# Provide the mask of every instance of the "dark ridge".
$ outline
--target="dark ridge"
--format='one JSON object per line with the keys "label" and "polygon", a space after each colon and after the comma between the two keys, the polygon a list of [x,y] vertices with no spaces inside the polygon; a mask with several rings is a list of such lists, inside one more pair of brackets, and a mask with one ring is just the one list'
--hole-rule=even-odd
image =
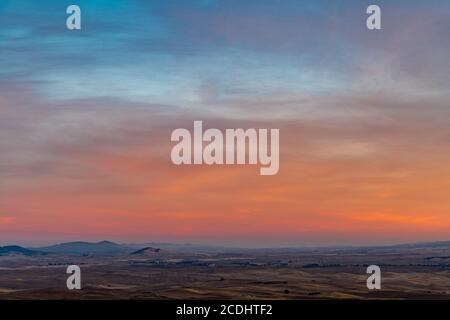
{"label": "dark ridge", "polygon": [[149,247],[145,247],[145,248],[132,252],[131,255],[142,255],[152,253],[157,253],[161,251],[161,249],[157,248]]}
{"label": "dark ridge", "polygon": [[15,254],[23,255],[28,256],[39,254],[39,252],[21,247],[20,246],[10,245],[12,246],[8,246],[0,247],[0,256]]}
{"label": "dark ridge", "polygon": [[69,242],[41,248],[38,249],[44,252],[66,254],[93,254],[104,255],[121,254],[128,253],[133,250],[129,248],[110,241],[103,241],[95,243],[87,242],[83,242]]}

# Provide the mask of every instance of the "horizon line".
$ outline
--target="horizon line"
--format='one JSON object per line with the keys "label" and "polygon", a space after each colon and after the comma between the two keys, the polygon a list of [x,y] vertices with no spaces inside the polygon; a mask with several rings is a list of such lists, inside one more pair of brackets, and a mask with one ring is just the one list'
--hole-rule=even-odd
{"label": "horizon line", "polygon": [[143,246],[151,244],[161,245],[180,246],[202,247],[222,249],[254,250],[275,249],[299,249],[330,248],[366,248],[387,247],[391,247],[409,245],[432,244],[450,242],[450,240],[436,240],[409,242],[404,242],[380,244],[339,244],[333,245],[329,244],[313,245],[271,246],[231,246],[215,244],[206,244],[187,242],[148,241],[138,242],[124,242],[108,240],[107,239],[95,241],[79,240],[58,242],[54,242],[44,245],[31,245],[21,244],[20,241],[16,243],[10,243],[2,244],[0,241],[0,247],[13,246],[18,246],[31,249],[36,248],[40,248],[65,244],[81,242],[81,243],[94,244],[98,244],[103,242],[107,242],[118,245],[125,246],[137,246],[141,245]]}

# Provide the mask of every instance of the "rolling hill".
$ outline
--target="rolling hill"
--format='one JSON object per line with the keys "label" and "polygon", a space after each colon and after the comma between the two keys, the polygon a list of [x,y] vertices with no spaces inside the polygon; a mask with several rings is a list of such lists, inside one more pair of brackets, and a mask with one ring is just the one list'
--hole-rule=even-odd
{"label": "rolling hill", "polygon": [[0,256],[11,255],[22,255],[29,256],[39,254],[39,252],[21,247],[19,246],[11,245],[13,246],[8,246],[0,247]]}
{"label": "rolling hill", "polygon": [[51,246],[39,248],[39,251],[50,253],[69,254],[86,254],[103,255],[107,255],[124,254],[132,252],[134,250],[127,247],[113,242],[107,241],[103,241],[94,243],[90,242],[83,242],[73,242],[63,243]]}

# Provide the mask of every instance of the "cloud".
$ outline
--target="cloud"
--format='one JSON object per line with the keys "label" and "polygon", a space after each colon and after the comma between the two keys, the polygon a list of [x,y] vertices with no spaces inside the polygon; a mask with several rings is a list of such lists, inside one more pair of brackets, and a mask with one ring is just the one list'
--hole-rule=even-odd
{"label": "cloud", "polygon": [[[240,239],[297,239],[318,241],[348,235],[347,239],[370,241],[368,234],[374,222],[380,225],[374,237],[397,237],[390,224],[408,225],[406,220],[430,222],[423,236],[434,236],[433,229],[448,237],[447,213],[450,208],[448,200],[450,124],[448,78],[449,29],[448,12],[433,5],[426,8],[413,2],[407,9],[384,3],[384,30],[376,35],[354,25],[364,25],[363,7],[358,0],[339,7],[335,1],[285,2],[278,6],[271,2],[235,1],[157,2],[133,1],[125,7],[122,2],[82,2],[87,27],[79,34],[71,34],[55,26],[60,16],[45,8],[55,8],[56,2],[42,1],[39,6],[17,6],[16,2],[2,2],[1,11],[10,13],[0,24],[0,136],[0,203],[10,218],[21,220],[16,232],[38,235],[57,233],[76,235],[81,229],[89,237],[96,234],[148,237]],[[279,128],[281,137],[281,166],[279,175],[266,179],[260,177],[257,171],[247,167],[175,167],[170,161],[170,133],[177,128],[191,128],[194,120],[203,120],[205,126],[216,128]],[[40,20],[33,10],[44,10],[48,16]],[[409,227],[405,227],[404,234],[413,235]],[[442,231],[435,222],[442,222]]]}

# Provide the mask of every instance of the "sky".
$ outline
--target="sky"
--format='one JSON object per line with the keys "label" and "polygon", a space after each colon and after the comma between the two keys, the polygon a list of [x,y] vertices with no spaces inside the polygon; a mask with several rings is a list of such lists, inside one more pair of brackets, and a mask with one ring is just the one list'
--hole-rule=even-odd
{"label": "sky", "polygon": [[[0,5],[0,244],[39,244],[78,240],[112,240],[122,242],[166,241],[253,247],[350,244],[357,245],[450,240],[450,1],[435,1],[229,0],[73,0],[1,0]],[[280,128],[280,172],[274,176],[260,176],[256,166],[174,166],[170,159],[172,131],[178,128],[193,129],[193,120],[202,120],[205,128]],[[366,28],[366,9],[371,3],[381,6],[382,30],[371,31]],[[68,31],[66,8],[73,3],[81,7],[82,30]]]}

